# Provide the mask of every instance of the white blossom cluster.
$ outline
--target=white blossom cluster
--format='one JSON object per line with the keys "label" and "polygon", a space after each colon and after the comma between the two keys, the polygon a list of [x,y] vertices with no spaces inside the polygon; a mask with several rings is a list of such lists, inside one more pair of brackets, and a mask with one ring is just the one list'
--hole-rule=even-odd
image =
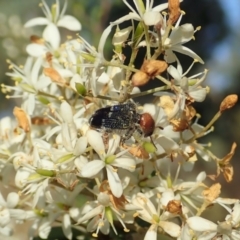
{"label": "white blossom cluster", "polygon": [[[122,0],[131,12],[110,24],[103,32],[97,50],[80,36],[62,43],[59,30],[62,27],[72,31],[81,31],[81,23],[75,18],[66,14],[66,0],[62,11],[58,0],[51,8],[42,0],[42,7],[45,17],[37,17],[27,22],[24,26],[46,25],[41,38],[36,36],[31,37],[31,42],[26,49],[29,56],[24,65],[20,67],[9,61],[10,71],[7,75],[14,81],[14,86],[2,85],[2,90],[9,98],[21,98],[21,106],[15,107],[13,111],[15,118],[5,117],[0,120],[0,171],[2,183],[11,190],[6,199],[0,193],[0,234],[10,236],[14,231],[12,223],[22,224],[27,221],[32,221],[28,233],[29,240],[37,235],[44,239],[48,237],[53,226],[60,225],[67,240],[73,238],[72,228],[79,229],[80,235],[89,232],[95,237],[112,232],[118,234],[120,227],[126,232],[140,234],[139,239],[152,240],[163,234],[179,240],[202,239],[240,239],[240,200],[220,197],[221,185],[217,182],[208,187],[205,182],[207,176],[214,180],[222,173],[228,182],[232,181],[233,171],[230,161],[237,145],[233,143],[231,151],[224,158],[218,158],[204,145],[197,140],[214,130],[212,126],[224,111],[232,107],[237,100],[237,95],[230,95],[221,104],[219,110],[207,126],[201,126],[198,122],[199,115],[191,104],[204,101],[209,88],[202,86],[207,70],[193,76],[187,76],[195,63],[204,63],[201,58],[184,44],[193,39],[196,31],[191,23],[181,25],[181,19],[185,13],[181,10],[179,0],[169,0],[168,3],[153,6],[153,0],[146,0],[145,4],[140,0],[134,0],[134,9],[126,0]],[[96,111],[109,106],[125,104],[137,97],[152,93],[156,96],[154,103],[146,103],[142,106],[136,103],[136,108],[141,117],[146,112],[152,117],[154,124],[153,133],[147,137],[135,130],[129,139],[124,139],[124,131],[109,131],[100,125],[98,130],[93,128],[89,120]],[[201,215],[213,205],[218,205],[226,211],[226,217],[216,222]],[[214,162],[217,170],[215,175],[208,175],[204,170],[195,176],[194,164],[199,160],[203,160],[207,163]],[[104,55],[106,40],[110,38],[112,32],[113,57],[108,61]],[[185,72],[178,58],[178,54],[183,54],[193,59],[193,63]],[[160,87],[143,92],[138,88],[149,83],[155,78],[161,83]],[[136,69],[134,65],[140,49],[147,50],[140,69]],[[150,128],[148,119],[143,119],[145,124],[130,123],[127,127]],[[130,27],[122,29],[120,24],[128,22]],[[126,59],[123,51],[130,51],[130,59]],[[166,71],[171,79],[163,77]],[[119,116],[119,120],[125,120],[124,116]]]}

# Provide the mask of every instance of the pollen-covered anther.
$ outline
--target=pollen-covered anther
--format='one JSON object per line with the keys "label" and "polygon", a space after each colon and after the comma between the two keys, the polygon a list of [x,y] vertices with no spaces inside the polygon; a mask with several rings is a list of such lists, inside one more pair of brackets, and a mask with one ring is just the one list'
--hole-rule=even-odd
{"label": "pollen-covered anther", "polygon": [[45,41],[44,39],[39,37],[40,36],[35,35],[31,35],[33,36],[30,36],[30,40],[33,44],[34,43],[41,45],[44,45]]}
{"label": "pollen-covered anther", "polygon": [[228,95],[222,102],[220,106],[220,112],[222,112],[233,107],[236,103],[238,100],[238,96],[235,94],[230,94],[232,95]]}
{"label": "pollen-covered anther", "polygon": [[181,132],[189,128],[189,122],[185,119],[173,119],[171,120],[170,121],[171,125],[172,123],[173,129],[173,130],[177,132]]}
{"label": "pollen-covered anther", "polygon": [[64,86],[66,82],[58,72],[58,71],[53,68],[44,68],[44,70],[43,71],[46,76],[50,77],[51,80],[56,83],[62,86],[63,84]]}
{"label": "pollen-covered anther", "polygon": [[172,114],[174,107],[174,103],[173,99],[169,96],[165,95],[166,96],[161,96],[160,99],[160,101],[158,105],[159,107],[163,108],[164,111],[169,118]]}
{"label": "pollen-covered anther", "polygon": [[29,132],[30,130],[30,121],[29,117],[24,110],[18,107],[15,107],[13,111],[13,113],[16,118],[18,122],[18,126],[24,130],[25,132]]}
{"label": "pollen-covered anther", "polygon": [[98,236],[98,234],[94,233],[92,233],[92,237],[93,237],[97,238]]}
{"label": "pollen-covered anther", "polygon": [[182,206],[180,201],[178,200],[172,200],[170,201],[169,201],[166,207],[166,210],[171,213],[174,214],[181,214],[182,212]]}
{"label": "pollen-covered anther", "polygon": [[180,5],[180,1],[178,0],[168,0],[169,16],[168,23],[172,25],[173,24],[177,21],[181,13]]}

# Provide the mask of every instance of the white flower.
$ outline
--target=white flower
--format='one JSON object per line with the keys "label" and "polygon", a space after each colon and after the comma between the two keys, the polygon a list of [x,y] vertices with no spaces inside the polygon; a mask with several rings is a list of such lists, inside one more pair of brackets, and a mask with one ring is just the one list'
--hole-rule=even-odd
{"label": "white flower", "polygon": [[7,197],[6,202],[4,199],[0,191],[0,233],[6,236],[10,236],[12,233],[12,229],[10,226],[11,221],[14,220],[24,220],[25,218],[25,211],[17,208],[17,204],[19,203],[19,196],[18,194],[14,192],[10,192]]}
{"label": "white flower", "polygon": [[144,240],[152,240],[157,239],[157,229],[160,228],[172,237],[177,237],[180,235],[180,231],[181,227],[176,224],[167,220],[167,219],[162,220],[161,213],[159,212],[161,208],[156,209],[152,202],[143,194],[142,193],[138,193],[135,198],[132,199],[132,204],[140,208],[140,210],[137,210],[138,216],[145,221],[151,224],[145,236]]}
{"label": "white flower", "polygon": [[195,231],[196,236],[198,240],[209,240],[213,238],[217,233],[218,225],[209,220],[203,218],[201,217],[195,216],[187,219],[187,222],[190,228]]}
{"label": "white flower", "polygon": [[[75,186],[73,190],[71,191],[66,190],[58,187],[53,187],[49,189],[46,194],[47,196],[47,201],[53,205],[55,209],[56,212],[63,215],[62,228],[64,234],[67,238],[68,239],[72,239],[72,234],[71,225],[72,225],[69,212],[71,212],[71,209],[77,201],[77,197],[84,188],[87,185],[83,184],[78,184],[80,185]],[[68,209],[70,210],[65,210]]]}
{"label": "white flower", "polygon": [[72,109],[72,107],[65,101],[63,101],[60,106],[59,113],[56,111],[55,115],[56,115],[58,119],[54,120],[58,125],[52,128],[46,135],[46,139],[49,140],[54,134],[58,134],[56,138],[56,140],[59,146],[63,146],[65,150],[69,153],[72,152],[75,156],[82,154],[85,150],[87,143],[86,137],[83,136],[79,138],[77,136],[77,126],[75,122],[80,120],[80,116],[84,114],[84,110],[83,108],[74,115]]}
{"label": "white flower", "polygon": [[196,239],[211,239],[216,235],[221,235],[223,240],[224,239],[231,239],[236,240],[240,239],[239,220],[240,222],[240,207],[239,200],[235,200],[235,203],[233,209],[231,209],[225,205],[234,203],[233,199],[216,199],[217,204],[218,203],[230,212],[230,214],[226,216],[226,221],[220,222],[216,224],[208,220],[201,217],[194,216],[187,219],[187,222],[190,228],[195,231],[195,235],[199,237]]}
{"label": "white flower", "polygon": [[147,1],[146,3],[146,7],[143,6],[140,1],[134,0],[135,8],[136,6],[137,11],[132,8],[130,4],[129,4],[127,0],[123,0],[124,3],[128,6],[131,11],[128,15],[126,15],[111,23],[110,24],[104,31],[99,42],[98,48],[98,52],[102,54],[103,57],[103,52],[105,45],[106,40],[111,31],[112,27],[120,24],[126,21],[131,20],[142,21],[148,26],[157,25],[155,24],[161,23],[162,19],[162,15],[160,13],[162,10],[167,8],[168,4],[167,3],[156,5],[158,6],[153,7],[153,0]]}
{"label": "white flower", "polygon": [[38,58],[35,60],[31,57],[29,57],[26,62],[23,69],[22,69],[13,63],[10,63],[10,68],[13,72],[6,74],[19,83],[15,85],[17,86],[3,86],[9,91],[14,91],[13,96],[12,94],[11,98],[18,98],[21,96],[23,101],[22,106],[22,107],[29,115],[33,115],[36,105],[36,96],[39,92],[40,91],[47,87],[48,87],[51,82],[50,79],[45,76],[41,73],[42,67],[42,62],[43,62],[42,58]]}
{"label": "white flower", "polygon": [[[82,208],[71,208],[70,213],[71,217],[79,224],[89,221],[87,225],[87,231],[91,232],[95,231],[94,236],[97,237],[99,231],[106,235],[109,233],[111,225],[116,235],[117,231],[115,227],[113,219],[118,220],[123,227],[126,232],[129,230],[126,227],[125,222],[130,224],[134,222],[133,215],[133,210],[136,210],[136,207],[128,203],[124,195],[119,198],[114,197],[109,189],[108,181],[104,181],[99,187],[95,186],[92,190],[87,188],[90,192],[96,196],[96,201],[90,201],[86,202]],[[125,216],[124,218],[121,216]]]}
{"label": "white flower", "polygon": [[128,20],[129,15],[130,15],[132,19],[139,21],[143,21],[147,26],[150,26],[155,25],[159,23],[161,24],[162,18],[162,14],[161,16],[160,12],[168,7],[168,3],[160,4],[154,7],[153,6],[153,0],[150,0],[146,1],[146,5],[144,9],[144,5],[143,7],[142,2],[137,0],[133,0],[135,6],[137,10],[137,11],[129,4],[127,0],[123,0],[123,1],[128,7],[132,12],[130,12],[128,16],[127,14],[126,16],[121,18],[123,20],[124,18]]}
{"label": "white flower", "polygon": [[115,136],[109,140],[109,147],[107,153],[105,153],[105,149],[102,137],[99,133],[93,130],[89,130],[87,133],[87,138],[89,143],[97,153],[101,160],[95,160],[91,161],[84,166],[81,171],[81,175],[84,177],[93,177],[100,172],[101,172],[104,167],[106,168],[107,174],[108,179],[111,190],[115,197],[120,197],[123,192],[121,181],[118,175],[116,168],[120,167],[126,169],[130,171],[135,171],[135,162],[133,158],[121,156],[127,151],[118,152],[115,156],[114,154],[119,146],[120,140],[120,136]]}
{"label": "white flower", "polygon": [[81,25],[80,23],[75,17],[67,15],[64,15],[67,7],[67,1],[64,1],[64,5],[62,10],[60,13],[60,4],[59,0],[56,0],[56,2],[52,7],[52,9],[50,9],[44,0],[42,0],[43,7],[43,11],[46,17],[45,18],[41,17],[39,17],[29,20],[26,24],[25,22],[25,27],[30,27],[38,25],[47,25],[43,32],[43,38],[50,43],[53,48],[53,49],[57,49],[59,47],[60,43],[60,34],[58,28],[59,27],[63,27],[73,31],[77,31],[81,30]]}
{"label": "white flower", "polygon": [[[171,31],[170,35],[167,38],[163,39],[163,47],[165,50],[165,60],[169,63],[176,62],[177,58],[174,52],[178,52],[188,56],[199,62],[203,64],[204,63],[202,59],[194,52],[190,49],[182,45],[195,38],[194,37],[194,35],[195,31],[192,25],[193,24],[184,24],[180,26],[179,27],[182,16],[182,13],[177,22]],[[164,36],[165,29],[167,29],[167,22],[165,18],[163,30],[161,34]]]}
{"label": "white flower", "polygon": [[[207,69],[203,72],[197,74],[190,77],[186,77],[186,75],[190,70],[193,65],[184,73],[183,72],[182,67],[180,63],[177,58],[177,68],[176,68],[172,65],[169,66],[167,70],[168,72],[173,78],[175,86],[178,86],[180,89],[179,93],[190,97],[194,100],[198,102],[202,102],[205,98],[208,91],[207,88],[204,88],[201,86],[202,82],[206,79]],[[195,78],[199,76],[199,75],[203,75],[202,76],[201,78]]]}

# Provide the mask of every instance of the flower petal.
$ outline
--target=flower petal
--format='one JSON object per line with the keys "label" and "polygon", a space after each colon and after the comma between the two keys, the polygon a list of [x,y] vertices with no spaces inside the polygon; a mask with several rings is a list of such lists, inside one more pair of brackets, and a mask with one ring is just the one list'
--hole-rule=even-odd
{"label": "flower petal", "polygon": [[89,211],[83,216],[79,219],[77,223],[79,224],[80,223],[85,222],[85,221],[90,219],[102,213],[103,211],[103,206],[100,205],[95,208]]}
{"label": "flower petal", "polygon": [[9,210],[7,208],[3,208],[0,212],[0,226],[1,228],[4,227],[11,221],[10,214]]}
{"label": "flower petal", "polygon": [[118,135],[114,135],[113,138],[112,137],[109,141],[109,146],[108,150],[107,155],[111,155],[115,153],[116,150],[119,146],[120,140],[120,136]]}
{"label": "flower petal", "polygon": [[47,47],[46,47],[43,45],[38,44],[34,43],[30,43],[32,44],[27,45],[26,50],[29,55],[35,57],[40,57],[44,55],[48,50]]}
{"label": "flower petal", "polygon": [[150,12],[145,12],[143,16],[144,23],[148,26],[152,26],[157,24],[160,23],[161,23],[162,19],[162,17],[160,13],[155,11],[148,11]]}
{"label": "flower petal", "polygon": [[79,156],[80,154],[81,156],[82,152],[83,154],[87,146],[87,138],[84,136],[83,136],[79,138],[76,143],[74,148],[73,153],[75,156]]}
{"label": "flower petal", "polygon": [[109,165],[107,165],[106,168],[107,172],[108,180],[110,187],[111,190],[114,196],[118,198],[121,197],[121,196],[123,192],[122,185],[118,175],[116,171],[114,171],[113,167]]}
{"label": "flower petal", "polygon": [[92,177],[94,176],[101,171],[101,170],[105,165],[105,163],[103,161],[99,160],[94,160],[90,162],[89,162],[83,167],[81,171],[81,175],[84,177]]}
{"label": "flower petal", "polygon": [[74,17],[69,15],[67,15],[63,16],[57,23],[57,26],[62,27],[63,27],[72,31],[77,31],[81,30],[82,27],[80,22]]}
{"label": "flower petal", "polygon": [[92,147],[98,154],[100,157],[104,155],[105,155],[105,149],[103,141],[100,133],[94,130],[91,130],[91,129],[87,131],[87,138],[88,142]]}
{"label": "flower petal", "polygon": [[[156,6],[153,8],[152,7],[152,11],[156,11],[160,12],[167,8],[168,8],[168,3],[162,3],[164,4],[160,4]],[[179,1],[181,2],[182,0]]]}
{"label": "flower petal", "polygon": [[193,217],[191,217],[187,219],[187,224],[188,222],[189,227],[195,231],[205,232],[208,231],[217,231],[217,224],[214,223],[208,220],[201,217],[195,216]]}
{"label": "flower petal", "polygon": [[67,238],[68,239],[72,239],[72,233],[71,226],[71,222],[69,214],[64,214],[62,224],[62,229],[64,234]]}
{"label": "flower petal", "polygon": [[145,235],[144,240],[156,240],[157,238],[157,226],[156,228],[153,224],[148,230]]}
{"label": "flower petal", "polygon": [[194,29],[192,24],[184,24],[179,27],[173,30],[170,36],[171,40],[171,44],[174,45],[179,44],[177,43],[183,44],[191,40],[193,36],[194,32]]}
{"label": "flower petal", "polygon": [[180,230],[181,230],[180,226],[172,222],[162,221],[161,220],[159,224],[164,231],[171,236],[176,238],[177,237],[180,235]]}
{"label": "flower petal", "polygon": [[112,164],[114,166],[129,170],[129,171],[133,172],[134,171],[136,167],[136,163],[134,159],[126,157],[119,157],[121,158],[116,158]]}
{"label": "flower petal", "polygon": [[190,91],[189,90],[189,95],[197,102],[203,102],[205,100],[207,93],[207,89],[205,88],[197,88],[197,89]]}
{"label": "flower petal", "polygon": [[65,101],[64,100],[61,104],[60,108],[60,112],[62,119],[63,117],[64,122],[68,123],[68,124],[73,122],[73,118],[72,109],[70,105]]}
{"label": "flower petal", "polygon": [[36,17],[38,18],[34,18],[28,21],[24,24],[24,27],[30,27],[38,25],[48,25],[50,23],[48,19],[43,17]]}
{"label": "flower petal", "polygon": [[170,65],[167,70],[167,71],[175,80],[180,81],[181,79],[181,77],[178,71],[174,66]]}
{"label": "flower petal", "polygon": [[184,46],[180,45],[176,45],[172,47],[171,50],[174,51],[181,53],[190,57],[197,60],[202,64],[204,64],[204,61],[194,52],[188,48]]}
{"label": "flower petal", "polygon": [[8,194],[7,199],[7,204],[8,208],[13,208],[18,204],[19,200],[19,195],[17,193],[13,192],[12,192]]}
{"label": "flower petal", "polygon": [[50,43],[53,48],[53,49],[57,49],[59,47],[60,43],[60,34],[58,29],[55,24],[51,23],[44,29],[43,33],[43,37],[46,41]]}

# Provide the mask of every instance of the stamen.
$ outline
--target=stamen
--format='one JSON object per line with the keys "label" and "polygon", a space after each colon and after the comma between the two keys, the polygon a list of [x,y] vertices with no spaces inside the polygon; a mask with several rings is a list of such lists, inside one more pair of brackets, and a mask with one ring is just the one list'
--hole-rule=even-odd
{"label": "stamen", "polygon": [[6,97],[5,95],[6,99],[10,99],[21,98],[24,96],[22,95],[6,95]]}
{"label": "stamen", "polygon": [[177,179],[178,179],[181,168],[181,164],[178,164],[178,167],[176,172],[175,177],[173,181],[173,184],[177,183]]}
{"label": "stamen", "polygon": [[45,0],[42,0],[42,4],[39,6],[41,7],[43,12],[47,19],[51,21],[52,20],[51,16],[51,12],[47,4],[46,4]]}
{"label": "stamen", "polygon": [[65,0],[64,3],[62,10],[59,16],[59,19],[61,19],[64,15],[66,11],[67,7],[67,6],[68,1],[66,0]]}
{"label": "stamen", "polygon": [[194,65],[196,62],[196,60],[193,60],[192,64],[191,64],[184,74],[181,76],[184,77],[187,73],[188,75],[188,73]]}

